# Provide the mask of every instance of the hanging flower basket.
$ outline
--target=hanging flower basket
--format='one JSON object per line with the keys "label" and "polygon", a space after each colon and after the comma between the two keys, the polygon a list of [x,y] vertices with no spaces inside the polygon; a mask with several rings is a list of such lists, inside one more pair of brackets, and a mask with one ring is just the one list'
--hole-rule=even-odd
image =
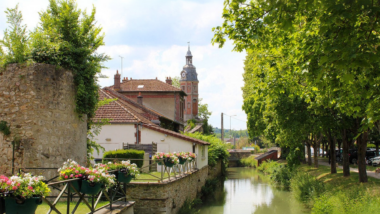
{"label": "hanging flower basket", "polygon": [[98,183],[90,182],[87,180],[83,180],[80,192],[84,194],[91,195],[97,195],[101,190],[104,185],[102,183]]}
{"label": "hanging flower basket", "polygon": [[3,200],[5,200],[5,204],[6,214],[34,214],[37,208],[37,206],[41,204],[43,202],[42,201],[41,197],[34,197],[26,199],[20,200],[22,199],[8,197]]}
{"label": "hanging flower basket", "polygon": [[[82,183],[82,180],[75,180],[77,181],[72,181],[71,184],[77,191],[80,191]],[[70,186],[70,189],[71,193],[76,193],[74,189]]]}
{"label": "hanging flower basket", "polygon": [[179,164],[182,165],[186,163],[187,159],[180,157],[179,158]]}
{"label": "hanging flower basket", "polygon": [[126,184],[130,183],[130,182],[133,178],[134,177],[127,172],[124,172],[118,171],[117,179],[118,181]]}

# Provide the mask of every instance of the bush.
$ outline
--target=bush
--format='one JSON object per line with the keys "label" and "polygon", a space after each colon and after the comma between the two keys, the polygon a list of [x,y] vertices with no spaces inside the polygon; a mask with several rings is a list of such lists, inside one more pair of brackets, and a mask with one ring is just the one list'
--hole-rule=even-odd
{"label": "bush", "polygon": [[275,183],[279,185],[288,189],[289,187],[290,189],[290,183],[292,176],[293,175],[291,170],[288,166],[288,165],[283,164],[279,164],[279,165],[273,167],[272,175],[271,176],[271,180]]}
{"label": "bush", "polygon": [[[135,150],[131,149],[127,150],[118,149],[120,150],[112,151],[108,151],[103,154],[103,159],[106,158],[114,158],[133,159],[143,159],[144,157],[145,151],[139,150]],[[141,168],[143,164],[143,160],[131,160],[131,163],[135,163],[138,167],[139,168]],[[106,163],[110,161],[111,160],[103,160],[103,163]],[[120,161],[122,160],[118,160],[116,161]]]}
{"label": "bush", "polygon": [[296,199],[304,203],[309,203],[311,202],[322,194],[325,190],[325,186],[323,182],[319,180],[315,177],[307,173],[303,172],[297,172],[293,177],[290,182],[290,187],[293,192]]}
{"label": "bush", "polygon": [[228,164],[228,160],[229,154],[227,145],[218,138],[216,136],[208,135],[202,135],[201,133],[195,132],[197,133],[182,133],[184,134],[190,137],[191,137],[210,143],[209,147],[208,148],[208,165],[211,166],[215,166],[218,160],[222,160],[223,165],[223,169],[227,168]]}
{"label": "bush", "polygon": [[280,166],[281,164],[275,161],[274,161],[268,160],[270,161],[264,161],[256,168],[260,171],[268,174],[273,174],[273,172],[276,168]]}
{"label": "bush", "polygon": [[317,198],[312,209],[312,214],[323,214],[327,213],[332,214],[339,214],[362,213],[377,213],[380,209],[380,200],[378,197],[374,197],[367,191],[358,189],[361,187],[354,187],[356,188],[351,188],[337,192],[331,193],[326,193]]}
{"label": "bush", "polygon": [[255,169],[258,165],[258,161],[255,158],[255,156],[249,156],[249,157],[241,159],[240,162],[243,166],[250,167],[255,167]]}
{"label": "bush", "polygon": [[198,198],[197,198],[192,201],[188,200],[186,200],[181,208],[178,213],[179,214],[192,214],[199,213],[199,211],[196,207],[202,204],[202,200]]}
{"label": "bush", "polygon": [[206,180],[206,182],[204,186],[202,186],[201,191],[202,196],[206,196],[211,194],[214,193],[218,185],[218,183],[221,181],[217,178],[213,178],[215,179],[210,179]]}

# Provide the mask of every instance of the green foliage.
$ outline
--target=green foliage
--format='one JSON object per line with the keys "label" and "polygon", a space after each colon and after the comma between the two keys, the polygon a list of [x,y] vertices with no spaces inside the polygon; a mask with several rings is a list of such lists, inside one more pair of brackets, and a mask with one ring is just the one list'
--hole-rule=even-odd
{"label": "green foliage", "polygon": [[291,180],[291,182],[290,186],[293,193],[296,199],[304,203],[311,203],[313,202],[313,198],[317,198],[318,197],[323,193],[325,192],[325,186],[323,182],[323,181],[317,179],[317,178],[313,176],[308,173],[303,172],[299,172],[295,174]]}
{"label": "green foliage", "polygon": [[274,183],[287,189],[290,187],[290,183],[293,175],[292,170],[286,165],[282,164],[274,168],[272,172],[271,179]]}
{"label": "green foliage", "polygon": [[201,193],[203,197],[206,196],[210,195],[215,192],[216,188],[217,190],[218,183],[221,181],[217,178],[213,178],[215,179],[207,179],[204,186],[202,186],[201,191]]}
{"label": "green foliage", "polygon": [[290,150],[286,158],[288,165],[289,168],[293,170],[294,169],[301,164],[301,158],[303,158],[305,157],[303,153],[302,145],[299,146],[301,147],[297,147]]}
{"label": "green foliage", "polygon": [[10,129],[10,125],[8,126],[6,121],[0,121],[0,132],[2,132],[4,136],[9,136],[11,133]]}
{"label": "green foliage", "polygon": [[[145,151],[139,150],[132,150],[134,149],[124,150],[120,149],[118,150],[112,151],[108,151],[103,154],[103,159],[106,158],[121,158],[126,160],[135,159],[142,159],[140,160],[132,160],[129,162],[134,163],[139,167],[137,168],[141,168],[143,164],[143,162]],[[112,160],[103,160],[103,163],[106,163],[110,161],[112,162]]]}
{"label": "green foliage", "polygon": [[204,135],[200,133],[182,133],[184,134],[190,137],[191,137],[210,143],[208,147],[208,165],[213,166],[215,166],[219,158],[222,162],[222,163],[224,170],[228,165],[228,161],[229,153],[227,149],[227,145],[218,138],[214,136],[210,135]]}
{"label": "green foliage", "polygon": [[312,214],[323,214],[327,213],[332,214],[339,214],[362,213],[377,213],[380,208],[380,197],[375,197],[367,190],[363,190],[363,188],[354,188],[347,191],[329,192],[320,196],[320,197],[316,198],[312,210]]}
{"label": "green foliage", "polygon": [[249,156],[249,157],[241,159],[240,162],[243,166],[250,167],[256,167],[258,166],[258,162],[255,158],[255,156]]}
{"label": "green foliage", "polygon": [[258,170],[267,174],[273,174],[273,170],[274,172],[281,164],[275,161],[269,160],[268,161],[264,161],[257,167],[257,171]]}
{"label": "green foliage", "polygon": [[[26,62],[29,58],[29,51],[30,53],[29,44],[29,39],[26,30],[26,25],[22,25],[22,14],[18,9],[18,5],[13,9],[6,8],[8,9],[5,11],[7,18],[7,23],[10,25],[10,29],[6,29],[2,40],[0,40],[0,66],[3,67],[7,64],[14,63],[22,63]],[[2,49],[5,48],[5,50]]]}
{"label": "green foliage", "polygon": [[31,58],[36,62],[54,64],[73,71],[76,88],[76,111],[79,115],[86,114],[89,122],[94,115],[98,100],[98,87],[96,83],[96,74],[100,73],[102,67],[102,63],[110,59],[107,55],[96,53],[97,49],[104,44],[104,37],[101,33],[102,28],[95,25],[95,8],[93,8],[90,15],[80,10],[74,0],[65,1],[63,0],[49,0],[50,4],[47,10],[40,13],[40,25],[32,35],[32,45]]}
{"label": "green foliage", "polygon": [[254,147],[254,150],[250,152],[256,154],[260,153],[260,147],[259,146],[254,144],[254,145],[251,146]]}
{"label": "green foliage", "polygon": [[192,201],[188,200],[186,200],[181,208],[178,212],[180,214],[194,214],[199,213],[199,209],[195,208],[198,206],[202,204],[202,200],[198,198],[197,198]]}
{"label": "green foliage", "polygon": [[208,120],[212,113],[212,112],[208,110],[208,105],[207,103],[203,104],[202,102],[203,100],[204,99],[200,98],[198,100],[198,115],[201,119],[206,120]]}
{"label": "green foliage", "polygon": [[189,119],[187,122],[187,126],[185,127],[190,127],[190,129],[193,129],[196,125],[196,120],[194,119]]}
{"label": "green foliage", "polygon": [[179,88],[180,88],[180,77],[178,76],[176,76],[172,78],[172,86]]}

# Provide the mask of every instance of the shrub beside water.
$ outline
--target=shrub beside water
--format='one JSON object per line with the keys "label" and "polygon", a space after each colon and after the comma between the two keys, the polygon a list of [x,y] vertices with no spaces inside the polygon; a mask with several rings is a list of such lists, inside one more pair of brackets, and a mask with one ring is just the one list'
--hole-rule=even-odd
{"label": "shrub beside water", "polygon": [[[134,163],[139,167],[137,168],[141,168],[143,164],[143,160],[145,152],[146,151],[129,149],[127,150],[120,149],[118,150],[112,151],[108,151],[103,154],[103,158],[122,158],[123,160],[136,159],[142,159],[140,160],[132,160],[129,162]],[[112,163],[112,160],[103,160],[103,163],[107,163],[111,161]],[[117,160],[120,161],[122,160]]]}
{"label": "shrub beside water", "polygon": [[255,156],[249,156],[249,157],[241,159],[240,162],[243,166],[250,167],[256,167],[258,166],[258,162],[255,158]]}
{"label": "shrub beside water", "polygon": [[317,198],[318,197],[323,193],[325,192],[325,186],[323,182],[319,180],[315,177],[307,173],[303,172],[296,172],[290,182],[290,186],[293,193],[296,199],[304,203],[309,204],[313,202],[313,198]]}

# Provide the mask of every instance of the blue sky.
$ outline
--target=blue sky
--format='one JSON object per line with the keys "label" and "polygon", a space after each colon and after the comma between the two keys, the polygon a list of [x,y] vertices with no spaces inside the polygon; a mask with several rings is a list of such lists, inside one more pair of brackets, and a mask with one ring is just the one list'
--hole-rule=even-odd
{"label": "blue sky", "polygon": [[[112,0],[77,0],[79,8],[90,10],[94,4],[97,10],[96,18],[98,25],[102,26],[105,34],[105,46],[98,51],[109,55],[113,58],[104,65],[109,67],[101,72],[110,78],[100,80],[100,86],[108,86],[113,84],[113,76],[117,70],[121,69],[121,61],[119,56],[123,56],[123,76],[135,79],[150,79],[157,78],[163,80],[168,76],[179,76],[185,61],[185,56],[187,49],[187,42],[191,41],[191,49],[193,56],[193,63],[197,69],[199,84],[199,93],[204,103],[208,103],[212,115],[209,122],[215,127],[220,127],[221,111],[228,115],[238,115],[232,118],[231,129],[246,129],[246,116],[241,107],[243,102],[241,88],[243,84],[242,76],[245,57],[245,53],[232,52],[232,42],[228,42],[222,49],[211,45],[213,34],[211,28],[222,24],[223,0],[146,0],[142,1]],[[7,7],[13,7],[18,3],[23,15],[24,21],[30,31],[38,24],[39,20],[38,12],[47,8],[49,0],[28,0],[12,1],[0,1],[0,11],[5,11]],[[0,13],[0,31],[4,31],[7,26],[5,13]],[[230,128],[230,118],[226,116],[224,126]]]}

